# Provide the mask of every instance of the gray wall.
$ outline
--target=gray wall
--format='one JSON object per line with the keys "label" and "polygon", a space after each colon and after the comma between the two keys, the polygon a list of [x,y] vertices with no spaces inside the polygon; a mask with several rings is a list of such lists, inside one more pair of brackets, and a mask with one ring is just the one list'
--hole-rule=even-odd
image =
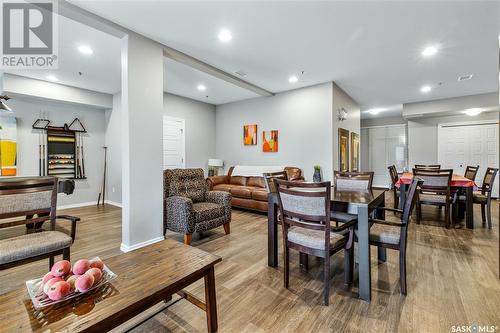
{"label": "gray wall", "polygon": [[215,106],[210,104],[171,94],[164,93],[164,115],[184,119],[185,121],[185,138],[186,160],[186,167],[191,168],[203,168],[207,175],[207,160],[210,158],[215,158],[216,151],[215,147],[216,135],[216,115]]}
{"label": "gray wall", "polygon": [[487,112],[474,117],[464,116],[465,115],[430,118],[423,118],[413,119],[408,121],[408,143],[409,165],[410,169],[415,164],[428,164],[437,163],[438,155],[438,144],[437,140],[438,124],[442,123],[459,122],[482,120],[498,120],[498,112]]}
{"label": "gray wall", "polygon": [[[333,143],[332,138],[332,82],[277,94],[271,97],[263,97],[216,106],[216,157],[224,160],[226,170],[233,165],[285,165],[301,167],[307,180],[312,180],[313,167],[316,163],[322,166],[325,179],[331,179],[333,167],[332,162]],[[262,153],[262,130],[278,130],[279,145],[277,153]],[[247,124],[258,124],[257,146],[244,146],[242,138],[243,126]]]}
{"label": "gray wall", "polygon": [[[186,140],[186,167],[191,168],[202,168],[207,172],[207,159],[215,157],[215,137],[216,133],[215,120],[215,106],[213,105],[166,93],[164,95],[163,114],[185,120]],[[121,94],[119,93],[113,96],[113,109],[106,110],[106,129],[105,142],[108,149],[108,154],[107,199],[113,203],[118,204],[122,204],[122,181],[121,176],[122,172],[121,149],[122,136],[121,131],[122,122],[121,113]]]}
{"label": "gray wall", "polygon": [[121,130],[122,123],[121,110],[121,93],[118,93],[113,96],[113,108],[105,111],[105,144],[107,147],[107,200],[114,204],[121,204],[122,200],[122,172],[121,149]]}
{"label": "gray wall", "polygon": [[17,121],[17,158],[18,176],[37,176],[39,165],[39,140],[38,131],[32,129],[33,122],[40,117],[40,113],[44,112],[53,126],[61,126],[65,123],[70,123],[76,116],[80,119],[88,131],[84,137],[84,146],[85,168],[87,180],[75,180],[76,186],[75,192],[71,195],[59,194],[58,199],[58,206],[79,204],[96,202],[102,180],[103,152],[102,147],[104,146],[105,116],[104,111],[82,106],[37,100],[16,97],[8,101],[8,105],[14,110]]}
{"label": "gray wall", "polygon": [[[332,108],[333,116],[333,153],[332,160],[334,170],[338,170],[339,166],[338,143],[338,129],[342,128],[360,135],[360,106],[346,93],[334,83],[332,84],[333,100],[333,104]],[[347,112],[347,119],[342,122],[338,120],[338,109],[344,108]],[[363,148],[360,140],[360,149],[362,153]],[[349,154],[350,154],[351,148],[349,148]],[[349,164],[350,162],[350,156],[349,157]],[[350,137],[349,139],[349,145],[350,143]],[[333,178],[333,172],[331,176]]]}

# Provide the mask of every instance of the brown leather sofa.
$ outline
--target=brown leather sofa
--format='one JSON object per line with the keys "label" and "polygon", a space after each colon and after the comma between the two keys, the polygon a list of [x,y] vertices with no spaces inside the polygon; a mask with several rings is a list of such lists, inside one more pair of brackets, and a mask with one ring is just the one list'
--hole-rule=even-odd
{"label": "brown leather sofa", "polygon": [[[233,168],[235,167],[231,167],[226,176],[218,176],[208,177],[207,182],[210,190],[225,191],[231,193],[232,197],[232,201],[231,202],[233,207],[243,208],[263,212],[267,212],[268,208],[267,200],[268,196],[264,179],[263,177],[256,177],[232,176]],[[304,180],[301,169],[296,167],[284,167],[289,180]]]}

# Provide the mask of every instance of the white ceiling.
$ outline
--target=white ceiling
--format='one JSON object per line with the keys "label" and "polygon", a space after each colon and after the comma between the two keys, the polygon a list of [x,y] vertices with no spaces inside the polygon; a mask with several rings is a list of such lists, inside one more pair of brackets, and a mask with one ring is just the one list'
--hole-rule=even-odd
{"label": "white ceiling", "polygon": [[[498,1],[381,1],[323,2],[249,1],[227,2],[199,1],[94,1],[72,0],[71,2],[88,10],[197,58],[230,73],[241,70],[247,73],[246,80],[273,92],[278,92],[331,80],[335,81],[360,103],[363,109],[434,99],[498,91]],[[440,51],[432,59],[422,59],[420,51],[429,44],[438,44]],[[217,34],[221,28],[228,28],[234,36],[231,42],[223,44],[218,41]],[[423,84],[436,85],[443,84],[424,96],[419,90]],[[457,82],[458,75],[473,73],[474,79],[461,83]],[[288,82],[288,76],[299,73],[305,71],[294,86]]]}
{"label": "white ceiling", "polygon": [[[216,105],[260,96],[257,94],[197,70],[190,67],[167,58],[165,58],[164,65],[164,90],[167,92]],[[206,87],[206,91],[198,91],[197,86],[201,84]]]}
{"label": "white ceiling", "polygon": [[[404,2],[361,1],[351,2],[297,2],[275,1],[271,2],[155,1],[95,1],[71,0],[72,3],[188,54],[230,73],[240,70],[248,74],[244,79],[272,92],[277,92],[334,80],[362,105],[363,110],[378,107],[391,109],[380,113],[376,117],[401,114],[395,106],[404,103],[498,91],[498,37],[499,30],[498,1],[464,1],[451,3],[446,1]],[[43,79],[49,74],[57,75],[60,83],[113,94],[120,90],[120,41],[116,38],[62,17],[60,25],[60,68],[55,71],[10,71],[10,73]],[[255,94],[203,73],[167,59],[165,63],[165,91],[215,104],[255,97]],[[438,44],[440,51],[432,59],[423,59],[420,55],[422,48],[431,44]],[[224,44],[218,41],[217,35],[221,28],[228,28],[233,34],[232,42]],[[81,44],[89,44],[95,52],[92,56],[84,56],[75,49]],[[423,84],[437,85],[430,94],[422,94],[419,90]],[[457,76],[471,73],[475,75],[472,80],[458,83]],[[296,84],[289,84],[288,77],[294,73],[300,78]],[[202,82],[208,87],[203,94],[195,87]],[[364,112],[363,117],[372,116]]]}
{"label": "white ceiling", "polygon": [[[121,83],[121,67],[120,63],[121,55],[121,41],[117,38],[61,16],[59,16],[59,68],[56,70],[8,70],[4,72],[29,77],[42,80],[46,80],[47,75],[53,75],[59,79],[58,83],[106,93],[115,93],[120,91]],[[94,53],[90,56],[81,54],[78,50],[79,45],[87,45],[91,47]],[[77,72],[82,72],[81,77]]]}

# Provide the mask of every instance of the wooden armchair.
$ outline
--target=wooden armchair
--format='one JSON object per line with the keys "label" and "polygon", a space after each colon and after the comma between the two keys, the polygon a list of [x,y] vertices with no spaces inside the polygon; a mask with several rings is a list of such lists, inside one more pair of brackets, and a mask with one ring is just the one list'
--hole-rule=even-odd
{"label": "wooden armchair", "polygon": [[[473,203],[481,205],[481,211],[483,226],[487,222],[489,230],[492,228],[491,215],[491,199],[493,186],[498,170],[497,168],[492,168],[488,167],[485,173],[482,185],[479,189],[479,192],[473,192]],[[466,200],[465,194],[458,197],[460,202],[465,202]]]}
{"label": "wooden armchair", "polygon": [[345,268],[345,282],[349,284],[352,277],[353,258],[350,250],[353,243],[353,227],[347,235],[330,232],[330,206],[331,182],[312,183],[298,182],[291,182],[284,180],[276,179],[280,215],[283,227],[284,265],[284,285],[287,289],[289,285],[289,248],[296,250],[303,254],[324,258],[324,304],[328,306],[331,280],[330,267],[330,256],[343,249],[345,254],[344,264]]}
{"label": "wooden armchair", "polygon": [[392,165],[388,167],[388,168],[391,180],[392,187],[393,193],[393,198],[394,208],[397,209],[399,208],[399,190],[396,186],[396,184],[399,178],[395,165]]}
{"label": "wooden armchair", "polygon": [[467,165],[466,170],[464,174],[464,177],[470,180],[475,181],[476,176],[479,168],[479,165],[475,166],[468,166]]}
{"label": "wooden armchair", "polygon": [[403,295],[407,295],[406,267],[407,232],[411,214],[417,197],[417,187],[422,185],[423,181],[421,179],[414,177],[409,187],[405,203],[403,210],[380,207],[378,209],[389,211],[395,211],[402,214],[401,221],[399,222],[393,222],[376,219],[370,219],[369,221],[373,224],[370,230],[370,244],[375,246],[397,250],[399,251],[400,279],[400,290]]}
{"label": "wooden armchair", "polygon": [[451,181],[453,170],[451,169],[429,170],[417,169],[413,169],[414,176],[420,178],[423,182],[418,191],[417,204],[417,223],[420,223],[421,217],[421,204],[438,206],[440,207],[445,206],[445,224],[446,228],[450,228],[451,224],[451,206],[453,202],[453,198],[451,188]]}
{"label": "wooden armchair", "polygon": [[[48,231],[37,229],[32,232],[19,236],[0,240],[0,270],[42,259],[49,258],[49,269],[53,266],[55,256],[62,254],[64,259],[70,260],[70,247],[73,243],[76,231],[76,222],[80,219],[64,215],[59,218],[71,220],[71,236],[55,230],[56,222],[57,189],[58,183],[55,177],[35,177],[33,178],[8,178],[0,180],[0,220],[5,220],[0,222],[0,229],[23,225],[43,223],[50,220],[50,226]],[[14,219],[19,217],[23,219]]]}

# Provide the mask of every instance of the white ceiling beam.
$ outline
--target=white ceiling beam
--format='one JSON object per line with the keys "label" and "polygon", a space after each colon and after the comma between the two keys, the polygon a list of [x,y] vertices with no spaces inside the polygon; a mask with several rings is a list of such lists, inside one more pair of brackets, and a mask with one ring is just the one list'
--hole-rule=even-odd
{"label": "white ceiling beam", "polygon": [[273,93],[248,82],[241,79],[233,75],[219,69],[211,65],[197,59],[189,55],[169,47],[165,46],[164,49],[164,56],[173,60],[184,64],[188,66],[230,83],[255,93],[262,96],[269,97],[274,95]]}
{"label": "white ceiling beam", "polygon": [[[164,50],[164,56],[225,81],[247,90],[251,91],[259,95],[268,97],[274,95],[273,93],[239,78],[191,56],[176,50],[155,40],[157,42],[163,46]],[[59,14],[70,19],[116,37],[121,38],[131,33],[137,33],[79,7],[65,0],[59,2],[58,10]],[[143,37],[154,40],[148,36]]]}

